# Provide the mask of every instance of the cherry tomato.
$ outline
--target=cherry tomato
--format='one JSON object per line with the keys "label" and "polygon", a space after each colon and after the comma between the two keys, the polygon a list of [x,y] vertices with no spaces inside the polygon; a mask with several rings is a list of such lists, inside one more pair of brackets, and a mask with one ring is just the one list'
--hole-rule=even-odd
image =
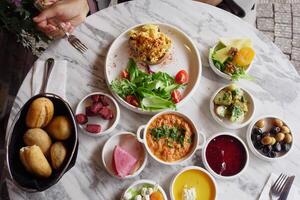
{"label": "cherry tomato", "polygon": [[129,74],[127,70],[123,70],[121,73],[121,78],[128,79],[129,78]]}
{"label": "cherry tomato", "polygon": [[155,192],[153,192],[150,196],[150,200],[164,200],[164,198],[162,194],[160,193],[162,192],[157,191]]}
{"label": "cherry tomato", "polygon": [[173,102],[176,103],[178,103],[181,99],[181,95],[179,91],[177,90],[173,90],[171,94]]}
{"label": "cherry tomato", "polygon": [[126,101],[126,102],[134,106],[138,107],[139,105],[138,99],[134,96],[132,95],[128,95],[128,97],[127,95],[125,99]]}
{"label": "cherry tomato", "polygon": [[187,83],[188,82],[188,78],[189,78],[188,74],[185,70],[181,70],[176,74],[175,79],[176,83],[181,84]]}

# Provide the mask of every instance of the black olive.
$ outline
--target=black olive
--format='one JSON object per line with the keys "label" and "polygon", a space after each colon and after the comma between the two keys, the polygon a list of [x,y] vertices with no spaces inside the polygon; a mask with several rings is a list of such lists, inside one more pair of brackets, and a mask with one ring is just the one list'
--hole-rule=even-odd
{"label": "black olive", "polygon": [[254,134],[258,134],[261,135],[263,133],[261,129],[256,127],[252,129],[252,133]]}
{"label": "black olive", "polygon": [[281,144],[278,142],[276,142],[274,146],[273,144],[273,147],[274,151],[279,152],[282,150]]}
{"label": "black olive", "polygon": [[261,135],[253,134],[251,134],[251,140],[254,142],[259,141],[260,142],[262,138]]}
{"label": "black olive", "polygon": [[272,135],[268,132],[263,132],[262,137],[268,136]]}
{"label": "black olive", "polygon": [[276,126],[273,126],[270,131],[271,134],[275,134],[280,132],[280,128]]}
{"label": "black olive", "polygon": [[255,143],[254,141],[254,146],[257,150],[261,150],[264,146],[263,143],[262,145],[260,141],[256,141]]}
{"label": "black olive", "polygon": [[271,158],[277,157],[276,156],[276,152],[275,151],[271,151],[266,155]]}
{"label": "black olive", "polygon": [[286,152],[290,150],[291,146],[291,144],[284,143],[283,146],[283,150]]}
{"label": "black olive", "polygon": [[272,150],[272,145],[266,145],[268,146],[264,146],[262,151],[264,155],[268,155],[271,150]]}

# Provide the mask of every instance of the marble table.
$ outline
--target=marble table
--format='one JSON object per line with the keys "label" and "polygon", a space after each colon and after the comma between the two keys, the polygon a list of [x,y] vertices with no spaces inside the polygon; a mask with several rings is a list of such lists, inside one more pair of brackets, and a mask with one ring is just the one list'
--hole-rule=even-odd
{"label": "marble table", "polygon": [[[138,0],[108,8],[88,17],[85,23],[80,26],[75,30],[75,34],[86,43],[90,50],[86,55],[82,56],[64,40],[60,40],[52,44],[39,59],[52,58],[68,60],[67,87],[67,98],[74,110],[81,98],[92,91],[99,91],[108,92],[104,77],[104,62],[106,54],[111,43],[118,35],[129,27],[139,23],[148,22],[165,22],[178,27],[188,34],[194,41],[200,53],[203,66],[203,72],[199,87],[188,104],[178,110],[189,115],[196,123],[198,127],[208,137],[218,132],[225,131],[233,132],[245,140],[246,128],[234,131],[227,130],[218,125],[211,116],[209,110],[209,98],[218,87],[225,85],[226,81],[218,77],[208,66],[208,50],[220,36],[246,36],[252,38],[257,55],[250,73],[255,77],[255,81],[241,81],[240,84],[249,90],[255,97],[257,107],[255,117],[266,114],[275,114],[288,121],[295,132],[295,148],[288,157],[281,161],[270,163],[260,160],[250,152],[250,165],[243,175],[231,181],[225,181],[217,180],[219,199],[226,200],[238,199],[247,200],[257,199],[263,187],[271,172],[279,173],[283,172],[296,175],[295,185],[300,186],[300,147],[298,136],[300,113],[300,78],[295,69],[278,48],[265,36],[250,25],[236,17],[220,9],[204,4],[192,1],[180,0]],[[109,136],[97,138],[87,136],[79,132],[80,145],[76,165],[54,186],[44,192],[32,194],[23,192],[17,188],[8,180],[9,197],[14,200],[21,199],[97,199],[106,200],[119,199],[124,189],[136,180],[143,178],[152,179],[160,183],[168,193],[171,179],[183,166],[192,165],[203,166],[201,159],[201,152],[197,151],[191,160],[179,166],[164,166],[150,159],[146,167],[139,177],[129,180],[120,181],[112,177],[103,169],[100,159],[100,153],[103,145]],[[121,107],[121,121],[112,134],[125,130],[135,132],[139,125],[146,123],[149,117],[136,114]],[[10,117],[10,123],[20,108],[30,97],[30,81],[28,75],[16,98]]]}

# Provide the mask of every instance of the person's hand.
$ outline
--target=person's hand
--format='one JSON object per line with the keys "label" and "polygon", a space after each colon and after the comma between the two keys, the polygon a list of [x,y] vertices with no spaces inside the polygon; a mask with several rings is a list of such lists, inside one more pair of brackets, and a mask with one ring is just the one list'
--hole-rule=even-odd
{"label": "person's hand", "polygon": [[67,32],[72,32],[75,27],[84,21],[89,10],[87,0],[60,0],[55,3],[46,9],[42,11],[39,15],[33,18],[34,22],[36,22],[39,29],[40,30],[49,36],[53,38],[57,38],[63,36],[64,32],[59,29],[57,23],[61,24]]}

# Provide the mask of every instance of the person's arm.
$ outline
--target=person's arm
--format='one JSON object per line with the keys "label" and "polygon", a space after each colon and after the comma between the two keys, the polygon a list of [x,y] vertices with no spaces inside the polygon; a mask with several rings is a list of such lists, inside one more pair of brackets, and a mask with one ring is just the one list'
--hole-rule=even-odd
{"label": "person's arm", "polygon": [[87,0],[60,0],[55,3],[43,11],[37,16],[32,19],[37,23],[37,27],[42,31],[48,35],[55,38],[58,37],[65,35],[57,26],[56,22],[61,23],[64,28],[67,32],[72,32],[74,28],[84,21],[89,11],[89,8]]}

